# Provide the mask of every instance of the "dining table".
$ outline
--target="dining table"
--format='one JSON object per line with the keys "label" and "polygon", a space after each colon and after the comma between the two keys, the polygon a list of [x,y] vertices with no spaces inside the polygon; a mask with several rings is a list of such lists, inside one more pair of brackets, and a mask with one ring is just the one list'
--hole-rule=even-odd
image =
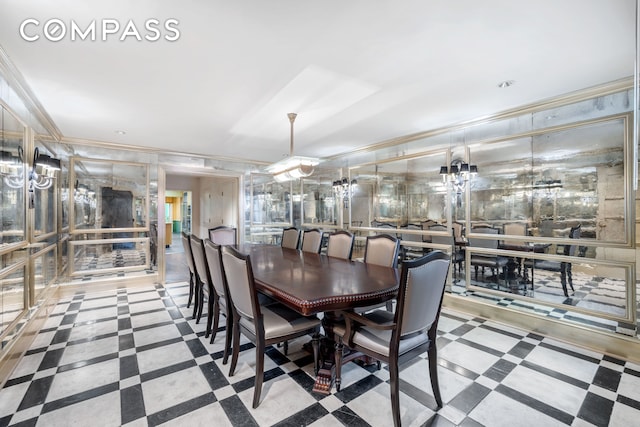
{"label": "dining table", "polygon": [[[323,313],[323,325],[325,330],[330,330],[332,320],[338,317],[337,312],[379,304],[394,298],[398,291],[400,276],[397,268],[381,266],[354,261],[272,245],[241,244],[236,246],[239,251],[249,256],[257,290],[303,315],[308,316]],[[332,358],[327,356],[317,372],[314,390],[328,394],[333,380]],[[331,337],[325,337],[325,341],[331,343]],[[334,348],[325,348],[328,353]]]}

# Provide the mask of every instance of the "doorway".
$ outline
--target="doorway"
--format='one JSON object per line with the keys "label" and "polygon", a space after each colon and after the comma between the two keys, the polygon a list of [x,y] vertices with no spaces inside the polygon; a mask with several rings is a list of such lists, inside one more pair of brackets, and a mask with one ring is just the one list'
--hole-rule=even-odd
{"label": "doorway", "polygon": [[[239,178],[210,175],[178,175],[167,171],[165,178],[165,221],[171,232],[171,242],[165,246],[165,272],[165,283],[189,280],[189,272],[181,239],[181,232],[193,234],[203,239],[208,237],[208,229],[222,224],[239,228],[240,223],[239,192]],[[165,236],[169,235],[168,229]]]}

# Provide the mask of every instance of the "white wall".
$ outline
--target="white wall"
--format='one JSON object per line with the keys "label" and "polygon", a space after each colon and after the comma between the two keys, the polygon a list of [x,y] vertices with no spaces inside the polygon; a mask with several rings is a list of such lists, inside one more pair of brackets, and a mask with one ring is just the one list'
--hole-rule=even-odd
{"label": "white wall", "polygon": [[200,210],[200,232],[206,235],[208,229],[221,225],[238,227],[238,198],[237,179],[233,178],[201,178],[200,183],[200,199],[201,203]]}

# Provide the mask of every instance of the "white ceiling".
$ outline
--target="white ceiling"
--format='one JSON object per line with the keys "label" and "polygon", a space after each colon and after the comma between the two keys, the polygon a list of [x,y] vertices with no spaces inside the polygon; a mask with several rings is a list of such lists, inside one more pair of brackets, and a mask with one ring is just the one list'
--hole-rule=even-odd
{"label": "white ceiling", "polygon": [[[634,68],[636,0],[538,0],[526,2],[507,0],[442,0],[352,1],[247,0],[243,1],[165,0],[0,0],[0,44],[65,137],[122,143],[211,156],[227,156],[253,160],[276,161],[289,152],[289,112],[299,113],[295,125],[295,154],[324,157],[393,138],[477,118],[577,90],[631,76]],[[117,19],[122,29],[102,42],[100,29],[96,33],[98,40],[48,41],[42,34],[46,21],[60,18],[69,30],[72,19],[84,30],[93,19],[100,25],[105,19]],[[143,25],[149,18],[178,20],[179,40],[138,41],[132,36],[120,42],[124,27],[132,19],[142,37],[150,34]],[[40,21],[40,26],[27,26],[27,35],[40,35],[40,39],[31,43],[20,38],[20,24],[29,17]],[[515,80],[513,87],[501,89],[496,85],[503,80]]]}

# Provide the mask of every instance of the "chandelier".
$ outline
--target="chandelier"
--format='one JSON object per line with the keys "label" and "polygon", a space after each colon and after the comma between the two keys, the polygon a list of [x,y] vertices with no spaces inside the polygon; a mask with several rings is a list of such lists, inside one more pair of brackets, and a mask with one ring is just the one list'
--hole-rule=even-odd
{"label": "chandelier", "polygon": [[338,197],[345,199],[345,200],[351,197],[357,186],[357,180],[353,178],[350,182],[347,178],[342,178],[342,179],[334,181],[332,185],[335,194]]}
{"label": "chandelier", "polygon": [[444,166],[440,166],[440,174],[442,177],[444,185],[448,182],[451,183],[456,193],[460,194],[464,190],[466,182],[476,176],[478,172],[477,165],[470,165],[467,163],[460,160],[453,160],[450,167]]}
{"label": "chandelier", "polygon": [[318,159],[293,155],[294,147],[294,122],[297,116],[297,113],[288,113],[288,117],[290,122],[290,151],[288,157],[267,167],[267,171],[272,174],[277,182],[284,182],[299,178],[308,177],[314,172],[314,167],[319,163]]}

